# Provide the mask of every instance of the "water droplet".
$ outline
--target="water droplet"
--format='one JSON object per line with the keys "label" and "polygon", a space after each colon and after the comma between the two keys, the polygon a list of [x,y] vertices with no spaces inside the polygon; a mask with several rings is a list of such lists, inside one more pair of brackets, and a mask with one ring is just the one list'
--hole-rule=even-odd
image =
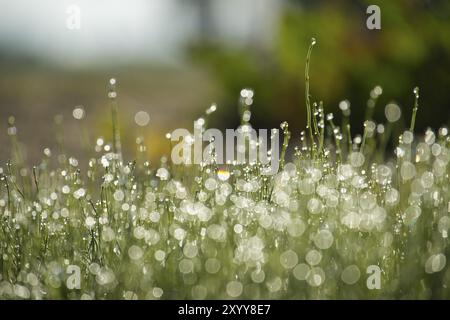
{"label": "water droplet", "polygon": [[215,258],[210,258],[206,260],[205,265],[205,270],[209,273],[214,274],[216,273],[220,270],[221,264],[219,260]]}
{"label": "water droplet", "polygon": [[157,171],[156,176],[162,180],[168,180],[170,175],[168,170],[165,168],[159,168]]}
{"label": "water droplet", "polygon": [[313,287],[317,287],[324,283],[325,279],[325,274],[322,268],[318,267],[313,267],[315,268],[311,268],[311,269],[308,273],[306,280],[309,285]]}
{"label": "water droplet", "polygon": [[137,260],[141,259],[144,253],[142,249],[139,246],[133,245],[128,249],[128,254],[131,260]]}
{"label": "water droplet", "polygon": [[321,201],[319,199],[315,198],[311,198],[308,202],[307,204],[307,208],[310,213],[313,214],[317,214],[321,213],[323,209],[323,205]]}
{"label": "water droplet", "polygon": [[412,179],[415,175],[416,174],[416,170],[415,165],[410,162],[406,161],[402,163],[400,172],[403,179],[404,180],[408,180]]}
{"label": "water droplet", "polygon": [[113,196],[116,201],[120,202],[124,200],[125,195],[123,191],[121,190],[117,190],[115,191]]}
{"label": "water droplet", "polygon": [[361,274],[359,268],[355,265],[351,265],[347,267],[342,271],[341,276],[342,281],[350,285],[355,284],[359,279]]}
{"label": "water droplet", "polygon": [[135,115],[134,119],[136,124],[142,127],[147,126],[150,120],[150,117],[148,113],[144,111],[138,111]]}
{"label": "water droplet", "polygon": [[197,256],[198,252],[198,248],[195,244],[191,243],[188,243],[184,246],[183,251],[183,252],[186,257],[191,259]]}
{"label": "water droplet", "polygon": [[429,257],[425,264],[425,269],[426,273],[433,273],[440,272],[445,267],[446,263],[446,258],[444,254],[440,253],[436,254]]}
{"label": "water droplet", "polygon": [[322,256],[320,252],[314,249],[307,252],[305,259],[306,261],[309,265],[314,266],[320,263]]}
{"label": "water droplet", "polygon": [[333,235],[330,231],[326,229],[321,229],[314,237],[314,244],[320,249],[324,250],[329,248],[332,246],[334,239]]}
{"label": "water droplet", "polygon": [[93,217],[89,216],[85,219],[85,222],[86,226],[90,229],[95,225],[96,221]]}
{"label": "water droplet", "polygon": [[166,255],[166,253],[165,252],[161,250],[157,250],[154,255],[156,260],[159,261],[163,261],[165,259]]}
{"label": "water droplet", "polygon": [[218,169],[217,175],[218,179],[222,181],[227,181],[229,178],[231,174],[230,173],[228,170],[220,169],[219,171]]}
{"label": "water droplet", "polygon": [[393,103],[390,103],[386,105],[385,110],[385,115],[388,121],[392,123],[393,122],[395,122],[399,120],[401,116],[401,110],[399,106],[397,104]]}
{"label": "water droplet", "polygon": [[194,266],[192,260],[188,259],[182,259],[179,263],[179,269],[181,273],[186,274],[191,273],[193,270]]}
{"label": "water droplet", "polygon": [[262,270],[254,270],[251,274],[252,281],[256,283],[262,283],[264,281],[265,277],[265,272]]}
{"label": "water droplet", "polygon": [[295,251],[291,250],[287,250],[280,255],[280,262],[283,267],[287,269],[291,269],[297,265],[298,261],[298,257]]}
{"label": "water droplet", "polygon": [[226,287],[226,291],[229,296],[233,298],[239,297],[242,293],[243,289],[243,286],[241,282],[237,281],[232,281],[228,283]]}
{"label": "water droplet", "polygon": [[72,114],[75,119],[80,120],[84,118],[85,117],[85,113],[84,108],[83,106],[79,106],[75,108],[74,109],[72,113]]}
{"label": "water droplet", "polygon": [[414,94],[416,98],[419,98],[419,87],[415,87],[413,91]]}
{"label": "water droplet", "polygon": [[354,167],[361,167],[364,163],[365,159],[364,155],[360,152],[352,152],[350,155],[350,164]]}
{"label": "water droplet", "polygon": [[310,266],[304,263],[299,263],[293,270],[293,274],[296,279],[301,281],[306,280],[308,274],[310,270]]}

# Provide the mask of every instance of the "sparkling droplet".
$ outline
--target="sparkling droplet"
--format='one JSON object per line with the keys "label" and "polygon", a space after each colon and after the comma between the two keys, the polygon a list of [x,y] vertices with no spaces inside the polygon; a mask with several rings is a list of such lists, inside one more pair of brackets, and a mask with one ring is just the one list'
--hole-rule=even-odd
{"label": "sparkling droplet", "polygon": [[75,119],[80,120],[84,118],[85,116],[85,112],[83,106],[78,106],[73,110],[72,114]]}
{"label": "sparkling droplet", "polygon": [[341,276],[342,281],[350,285],[355,284],[359,279],[361,274],[359,268],[355,265],[351,265],[347,267],[342,271]]}
{"label": "sparkling droplet", "polygon": [[243,289],[243,286],[241,282],[237,281],[232,281],[228,283],[226,287],[226,291],[229,296],[233,298],[239,297],[242,293]]}
{"label": "sparkling droplet", "polygon": [[390,103],[386,105],[385,110],[385,115],[387,120],[392,123],[397,121],[400,119],[401,115],[401,110],[399,106],[397,104],[393,103]]}
{"label": "sparkling droplet", "polygon": [[144,111],[138,111],[135,115],[134,119],[136,124],[142,127],[147,126],[150,120],[150,117],[148,113]]}
{"label": "sparkling droplet", "polygon": [[333,235],[330,231],[326,229],[322,229],[315,235],[314,240],[314,244],[320,249],[325,250],[331,247],[333,243],[334,239]]}
{"label": "sparkling droplet", "polygon": [[280,255],[280,262],[283,267],[287,269],[291,269],[297,265],[298,261],[298,257],[295,251],[291,250],[287,250]]}

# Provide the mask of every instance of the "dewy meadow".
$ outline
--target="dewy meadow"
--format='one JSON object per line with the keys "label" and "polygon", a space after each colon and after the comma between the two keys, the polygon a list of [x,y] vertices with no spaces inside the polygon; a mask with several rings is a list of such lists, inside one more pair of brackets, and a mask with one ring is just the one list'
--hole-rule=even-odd
{"label": "dewy meadow", "polygon": [[[436,132],[429,128],[424,134],[415,132],[415,117],[420,110],[418,88],[411,93],[411,110],[401,110],[394,102],[385,106],[386,121],[376,124],[372,116],[382,89],[378,86],[371,91],[362,135],[353,135],[349,124],[350,104],[344,100],[340,105],[344,120],[339,125],[320,103],[310,103],[308,70],[314,39],[307,54],[305,75],[306,87],[305,97],[307,126],[298,141],[292,141],[287,121],[281,124],[282,142],[278,147],[278,131],[260,131],[258,136],[250,123],[253,91],[245,89],[240,93],[241,126],[236,130],[229,130],[226,140],[220,131],[208,128],[208,121],[216,109],[215,104],[195,123],[193,133],[186,129],[175,130],[165,137],[173,144],[171,157],[162,157],[159,165],[152,167],[145,157],[145,145],[142,139],[137,140],[138,157],[128,162],[122,153],[115,79],[111,80],[109,96],[112,116],[112,141],[97,140],[86,170],[81,170],[78,159],[70,155],[45,148],[42,162],[29,169],[23,161],[14,119],[10,117],[8,131],[13,147],[12,158],[0,170],[0,299],[273,299],[450,298],[450,270],[448,266],[450,217],[450,140],[447,128],[443,127]],[[392,128],[402,118],[408,118],[409,127],[398,137],[391,137]],[[74,110],[74,118],[83,117],[83,110]],[[385,151],[391,140],[394,152]]]}

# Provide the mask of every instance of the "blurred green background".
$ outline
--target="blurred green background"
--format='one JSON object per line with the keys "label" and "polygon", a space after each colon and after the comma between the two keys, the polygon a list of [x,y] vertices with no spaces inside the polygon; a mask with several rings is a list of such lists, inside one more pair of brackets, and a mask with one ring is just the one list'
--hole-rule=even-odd
{"label": "blurred green background", "polygon": [[[220,128],[232,128],[239,124],[237,109],[239,92],[244,87],[254,88],[255,94],[251,123],[256,127],[278,127],[282,121],[288,120],[295,137],[305,127],[304,79],[305,57],[311,37],[315,37],[318,43],[313,51],[310,74],[313,101],[323,101],[326,112],[332,112],[340,119],[339,102],[345,99],[350,101],[353,133],[361,133],[367,99],[371,89],[378,84],[384,88],[374,115],[376,122],[384,122],[384,105],[393,100],[401,106],[405,120],[396,127],[399,131],[409,120],[413,103],[413,87],[419,86],[422,94],[416,130],[448,124],[450,117],[450,2],[446,0],[353,1],[273,0],[198,0],[64,1],[39,0],[32,3],[24,0],[3,0],[0,5],[0,142],[0,158],[2,162],[10,157],[7,117],[14,115],[19,138],[27,147],[27,159],[33,163],[41,156],[43,147],[55,147],[54,115],[61,114],[64,118],[64,137],[67,151],[81,157],[93,150],[85,149],[84,145],[93,144],[98,136],[111,137],[109,109],[106,94],[108,78],[118,78],[118,96],[122,134],[126,151],[131,158],[136,147],[135,139],[138,134],[145,136],[151,160],[155,160],[169,148],[163,134],[179,127],[192,128],[192,123],[214,101],[219,107],[211,120],[211,125]],[[367,30],[366,25],[366,9],[371,3],[381,7],[381,30]],[[81,28],[73,31],[67,28],[67,6],[77,4],[81,13]],[[134,123],[134,115],[141,110],[150,113],[150,123],[141,128]],[[80,121],[72,118],[72,110],[82,104],[87,116]]]}

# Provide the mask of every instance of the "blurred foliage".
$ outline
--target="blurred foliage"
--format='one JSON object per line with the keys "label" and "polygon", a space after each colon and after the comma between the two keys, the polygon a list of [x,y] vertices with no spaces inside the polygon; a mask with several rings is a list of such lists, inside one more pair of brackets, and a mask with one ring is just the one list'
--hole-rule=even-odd
{"label": "blurred foliage", "polygon": [[[213,41],[192,45],[191,56],[194,61],[210,66],[227,92],[219,105],[220,122],[218,126],[237,125],[236,109],[238,92],[244,87],[251,87],[256,91],[252,122],[258,126],[276,126],[286,118],[296,131],[304,128],[306,120],[304,98],[304,71],[306,51],[312,36],[319,42],[313,51],[311,63],[311,93],[314,101],[323,100],[326,112],[337,112],[339,101],[349,99],[352,105],[352,126],[361,132],[367,100],[371,89],[378,84],[385,89],[375,112],[375,121],[384,122],[384,106],[393,99],[402,107],[403,115],[409,121],[413,100],[413,88],[418,85],[421,90],[421,103],[417,128],[422,131],[425,126],[437,127],[449,120],[450,83],[450,1],[418,1],[403,0],[397,1],[291,1],[287,3],[280,19],[278,33],[271,48],[256,47],[252,44],[239,48],[226,47]],[[366,10],[369,4],[378,4],[381,9],[381,30],[367,30],[366,25]]]}

